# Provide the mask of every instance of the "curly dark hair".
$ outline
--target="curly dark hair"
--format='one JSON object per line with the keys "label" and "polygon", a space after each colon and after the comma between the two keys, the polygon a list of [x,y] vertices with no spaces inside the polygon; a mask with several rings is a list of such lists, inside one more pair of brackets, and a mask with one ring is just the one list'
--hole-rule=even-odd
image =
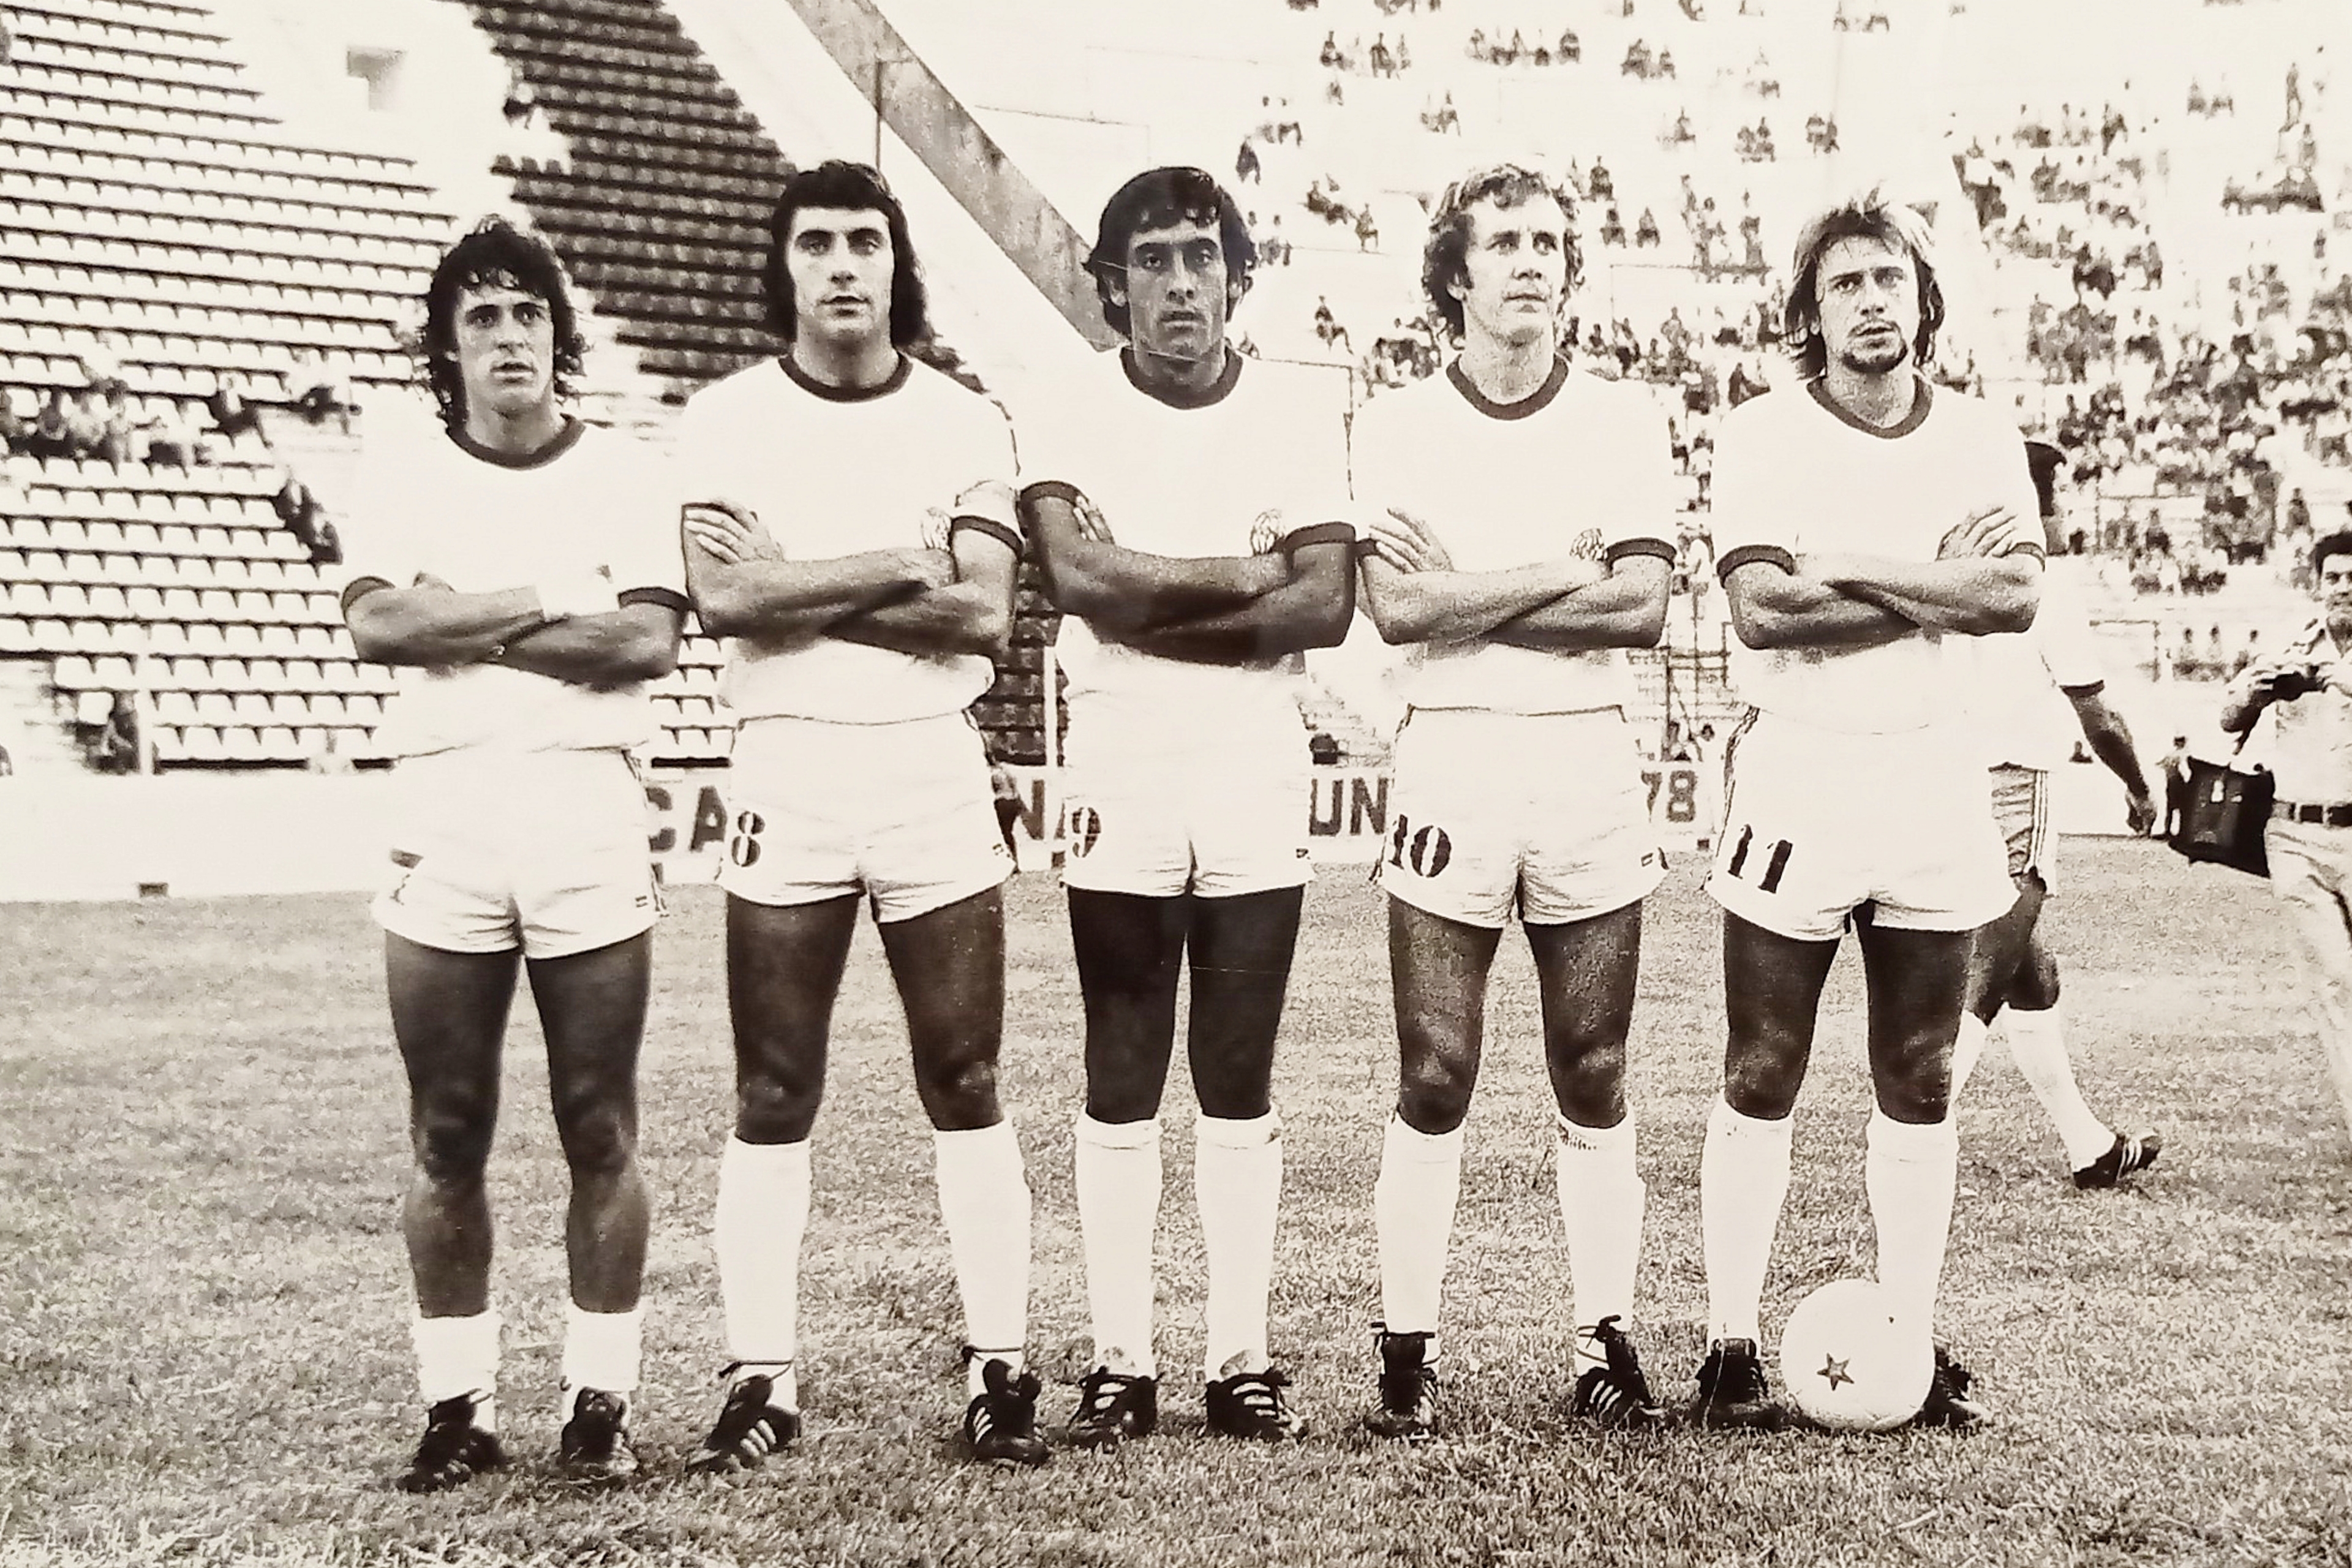
{"label": "curly dark hair", "polygon": [[1084,266],[1095,279],[1105,322],[1123,337],[1130,331],[1130,314],[1126,305],[1113,301],[1111,285],[1125,275],[1129,247],[1135,232],[1189,221],[1217,226],[1230,288],[1245,291],[1258,255],[1242,214],[1231,195],[1210,174],[1194,167],[1169,166],[1150,170],[1130,179],[1111,196],[1101,216],[1097,240]]}
{"label": "curly dark hair", "polygon": [[583,369],[585,346],[562,264],[545,240],[518,228],[503,216],[487,216],[448,249],[436,268],[425,294],[425,319],[419,343],[424,375],[446,427],[458,430],[466,420],[462,377],[456,358],[457,307],[459,294],[467,288],[511,287],[538,296],[547,302],[554,338],[553,388],[560,400],[574,396]]}
{"label": "curly dark hair", "polygon": [[1563,238],[1567,264],[1565,286],[1572,291],[1582,278],[1581,254],[1575,232],[1577,208],[1575,198],[1562,184],[1539,173],[1515,164],[1502,163],[1476,170],[1450,184],[1436,205],[1424,247],[1422,270],[1422,289],[1454,340],[1459,340],[1465,330],[1463,302],[1451,289],[1466,279],[1466,258],[1471,223],[1470,209],[1481,201],[1491,200],[1499,207],[1508,209],[1540,196],[1555,200],[1568,221]]}
{"label": "curly dark hair", "polygon": [[894,265],[888,328],[893,346],[904,349],[930,338],[925,286],[903,208],[879,173],[870,165],[842,160],[828,160],[813,168],[794,171],[786,177],[770,218],[768,255],[761,273],[768,322],[776,338],[788,346],[797,338],[797,312],[785,254],[795,214],[808,208],[879,212],[884,217],[892,248]]}
{"label": "curly dark hair", "polygon": [[1827,369],[1827,346],[1821,333],[1818,289],[1820,267],[1826,251],[1841,238],[1871,238],[1908,251],[1915,264],[1921,316],[1912,346],[1915,362],[1923,366],[1932,360],[1936,337],[1946,318],[1945,301],[1930,258],[1927,222],[1916,213],[1875,188],[1815,215],[1802,227],[1794,248],[1791,283],[1784,310],[1784,335],[1787,347],[1806,380],[1820,377]]}

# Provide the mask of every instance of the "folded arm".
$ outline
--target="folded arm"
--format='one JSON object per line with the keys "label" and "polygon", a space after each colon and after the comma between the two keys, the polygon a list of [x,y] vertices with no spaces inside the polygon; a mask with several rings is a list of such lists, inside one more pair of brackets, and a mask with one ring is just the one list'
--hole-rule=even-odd
{"label": "folded arm", "polygon": [[915,548],[893,548],[808,561],[789,561],[751,512],[716,503],[690,509],[683,531],[688,589],[705,628],[714,635],[749,637],[772,647],[804,642],[848,616],[954,581],[954,567],[946,552]]}
{"label": "folded arm", "polygon": [[614,612],[571,617],[530,630],[509,641],[493,662],[567,682],[603,689],[665,677],[676,668],[687,605],[682,596],[661,591],[644,591],[642,596],[625,593],[621,606]]}
{"label": "folded arm", "polygon": [[1010,639],[1018,557],[1016,538],[995,525],[964,519],[952,530],[949,552],[956,580],[846,616],[824,627],[826,637],[922,657],[975,654],[1001,658]]}
{"label": "folded arm", "polygon": [[1048,483],[1029,486],[1021,496],[1024,522],[1036,552],[1046,595],[1059,611],[1084,618],[1097,631],[1119,633],[1196,616],[1223,615],[1285,585],[1290,575],[1288,564],[1277,556],[1167,557],[1122,547],[1080,516],[1078,493],[1066,484]]}
{"label": "folded arm", "polygon": [[1288,575],[1270,590],[1233,607],[1124,631],[1097,632],[1125,646],[1162,657],[1196,662],[1234,664],[1269,659],[1313,647],[1333,647],[1344,640],[1356,604],[1352,539],[1336,538],[1319,542],[1310,542],[1269,558],[1284,565]]}
{"label": "folded arm", "polygon": [[488,593],[460,593],[437,580],[421,576],[415,584],[402,588],[373,577],[355,581],[343,595],[344,616],[361,658],[386,665],[449,667],[485,663],[511,640],[549,623],[538,589],[530,585]]}
{"label": "folded arm", "polygon": [[1801,567],[1811,576],[1847,596],[1875,605],[1925,628],[1971,635],[2021,632],[2031,627],[2038,604],[2041,563],[2037,553],[2022,548],[1998,557],[1958,557],[1921,563],[1866,555],[1818,555],[1802,558]]}
{"label": "folded arm", "polygon": [[1672,579],[1672,557],[1642,552],[1620,554],[1602,579],[1503,622],[1488,634],[1492,641],[1524,647],[1566,651],[1613,647],[1653,647],[1664,634]]}
{"label": "folded arm", "polygon": [[1392,645],[1424,642],[1459,642],[1488,636],[1497,627],[1605,579],[1606,570],[1599,562],[1566,557],[1488,572],[1455,570],[1446,548],[1427,522],[1393,507],[1371,521],[1370,547],[1361,557],[1360,570],[1367,610],[1384,640]]}
{"label": "folded arm", "polygon": [[1767,649],[1787,647],[1855,647],[1883,645],[1916,633],[1918,625],[1891,610],[1850,595],[1801,571],[1785,551],[1751,547],[1728,551],[1718,566],[1733,630],[1747,647]]}

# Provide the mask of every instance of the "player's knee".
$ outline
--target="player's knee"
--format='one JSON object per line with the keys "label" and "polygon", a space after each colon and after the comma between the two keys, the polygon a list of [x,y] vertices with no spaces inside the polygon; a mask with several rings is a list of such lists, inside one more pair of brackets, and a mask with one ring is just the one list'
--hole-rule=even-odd
{"label": "player's knee", "polygon": [[2037,947],[2021,965],[2011,984],[2007,1000],[2011,1008],[2027,1011],[2045,1011],[2057,1005],[2060,994],[2060,979],[2058,964],[2053,955]]}
{"label": "player's knee", "polygon": [[495,1125],[494,1105],[449,1103],[418,1107],[412,1118],[412,1142],[417,1172],[438,1188],[464,1188],[480,1184],[488,1163]]}
{"label": "player's knee", "polygon": [[1733,1053],[1727,1060],[1723,1099],[1740,1115],[1761,1120],[1780,1120],[1791,1112],[1802,1079],[1801,1058],[1793,1061],[1788,1052],[1758,1049]]}
{"label": "player's knee", "polygon": [[1408,1065],[1401,1076],[1397,1110],[1401,1119],[1415,1131],[1429,1135],[1445,1134],[1459,1127],[1466,1118],[1474,1087],[1474,1078],[1462,1063],[1439,1056],[1429,1056]]}
{"label": "player's knee", "polygon": [[739,1078],[735,1136],[742,1142],[757,1144],[776,1144],[803,1142],[810,1136],[822,1100],[822,1082],[789,1080],[767,1075],[743,1075]]}
{"label": "player's knee", "polygon": [[933,1126],[941,1131],[969,1130],[991,1126],[1003,1118],[998,1100],[996,1063],[992,1059],[965,1058],[929,1064],[918,1071],[918,1091]]}
{"label": "player's knee", "polygon": [[559,1136],[568,1165],[574,1177],[615,1176],[627,1170],[635,1159],[637,1142],[635,1114],[628,1106],[608,1102],[558,1111]]}

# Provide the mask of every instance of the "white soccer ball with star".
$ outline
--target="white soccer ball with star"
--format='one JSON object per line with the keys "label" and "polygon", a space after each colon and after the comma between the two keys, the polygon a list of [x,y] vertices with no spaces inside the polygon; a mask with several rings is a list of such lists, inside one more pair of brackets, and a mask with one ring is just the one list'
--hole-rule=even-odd
{"label": "white soccer ball with star", "polygon": [[1877,1432],[1899,1426],[1918,1412],[1933,1373],[1933,1344],[1927,1334],[1899,1329],[1878,1284],[1870,1280],[1846,1279],[1822,1286],[1800,1302],[1788,1321],[1779,1346],[1782,1381],[1797,1406],[1818,1426],[1833,1430]]}

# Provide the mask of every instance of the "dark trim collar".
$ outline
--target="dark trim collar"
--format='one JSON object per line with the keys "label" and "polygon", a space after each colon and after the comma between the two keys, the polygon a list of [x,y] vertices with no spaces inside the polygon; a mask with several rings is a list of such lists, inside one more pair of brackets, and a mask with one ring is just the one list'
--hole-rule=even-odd
{"label": "dark trim collar", "polygon": [[1564,356],[1556,357],[1543,384],[1527,397],[1507,404],[1492,401],[1480,391],[1463,370],[1458,356],[1446,366],[1446,377],[1459,394],[1480,414],[1500,420],[1517,420],[1530,416],[1545,409],[1563,388],[1570,372],[1570,362]]}
{"label": "dark trim collar", "polygon": [[1933,402],[1934,385],[1927,378],[1914,374],[1915,396],[1911,408],[1900,421],[1890,426],[1879,427],[1861,420],[1835,403],[1825,391],[1825,378],[1817,378],[1808,383],[1806,389],[1816,404],[1842,423],[1857,431],[1884,439],[1898,438],[1917,429],[1927,418]]}
{"label": "dark trim collar", "polygon": [[501,468],[524,470],[544,467],[566,453],[579,442],[588,426],[582,421],[567,416],[560,433],[541,447],[530,453],[515,454],[492,449],[475,441],[460,427],[450,427],[447,432],[452,442],[469,456]]}
{"label": "dark trim collar", "polygon": [[814,395],[829,402],[852,403],[874,400],[895,392],[906,384],[911,374],[912,360],[903,353],[898,353],[894,370],[885,381],[871,387],[837,386],[821,382],[807,374],[788,352],[776,357],[783,373],[793,384]]}
{"label": "dark trim collar", "polygon": [[1219,404],[1234,391],[1240,378],[1246,357],[1227,344],[1224,349],[1225,364],[1216,383],[1204,391],[1197,394],[1156,389],[1147,386],[1139,377],[1131,346],[1122,346],[1119,352],[1120,366],[1129,384],[1138,391],[1171,407],[1184,410],[1199,409]]}

